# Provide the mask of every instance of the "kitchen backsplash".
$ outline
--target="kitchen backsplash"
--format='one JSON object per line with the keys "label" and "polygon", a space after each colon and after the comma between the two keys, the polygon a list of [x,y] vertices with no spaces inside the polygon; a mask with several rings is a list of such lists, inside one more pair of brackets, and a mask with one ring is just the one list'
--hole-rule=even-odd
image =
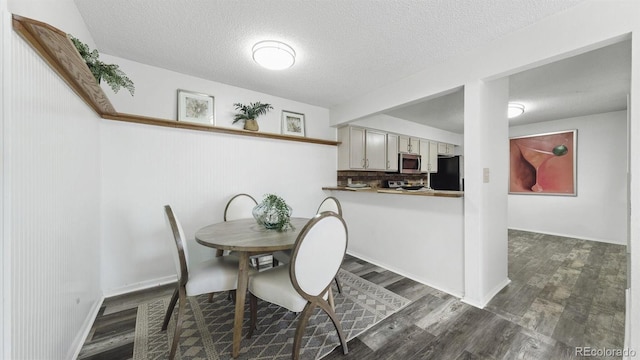
{"label": "kitchen backsplash", "polygon": [[426,185],[428,174],[411,174],[389,173],[377,171],[354,171],[342,170],[337,172],[337,186],[347,186],[349,177],[353,183],[364,183],[374,188],[382,187],[386,186],[385,181],[390,180],[398,181],[401,180],[407,182],[410,184],[418,184],[422,179]]}

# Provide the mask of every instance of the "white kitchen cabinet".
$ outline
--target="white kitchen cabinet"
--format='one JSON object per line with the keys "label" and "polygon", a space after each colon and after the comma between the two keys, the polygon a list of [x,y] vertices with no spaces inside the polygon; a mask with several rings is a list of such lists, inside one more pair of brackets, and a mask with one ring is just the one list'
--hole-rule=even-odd
{"label": "white kitchen cabinet", "polygon": [[404,152],[408,153],[419,154],[420,152],[420,139],[402,135],[400,135],[399,138],[399,152]]}
{"label": "white kitchen cabinet", "polygon": [[421,167],[421,171],[425,173],[434,173],[438,171],[438,151],[439,143],[432,141],[423,139],[419,141],[420,149],[421,160],[422,162]]}
{"label": "white kitchen cabinet", "polygon": [[438,143],[438,149],[437,147],[438,154],[443,155],[454,155],[455,147],[455,145],[446,143]]}
{"label": "white kitchen cabinet", "polygon": [[386,157],[387,152],[386,143],[386,133],[381,131],[357,127],[344,127],[339,129],[338,134],[338,139],[341,143],[338,148],[338,164],[339,170],[360,170],[385,171],[387,166]]}
{"label": "white kitchen cabinet", "polygon": [[365,154],[366,158],[365,165],[367,170],[380,170],[385,171],[387,167],[387,150],[386,143],[387,137],[385,132],[378,131],[376,130],[366,129],[365,133],[366,137],[365,144]]}
{"label": "white kitchen cabinet", "polygon": [[399,136],[395,134],[387,134],[387,162],[386,171],[398,171],[398,155],[399,149],[398,144]]}

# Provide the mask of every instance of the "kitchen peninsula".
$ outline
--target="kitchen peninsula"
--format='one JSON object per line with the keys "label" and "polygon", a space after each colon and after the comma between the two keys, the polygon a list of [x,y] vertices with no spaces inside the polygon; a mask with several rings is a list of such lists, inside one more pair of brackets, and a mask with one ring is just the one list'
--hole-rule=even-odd
{"label": "kitchen peninsula", "polygon": [[321,189],[332,191],[347,191],[356,192],[377,193],[385,194],[404,195],[427,196],[443,197],[463,197],[464,191],[433,190],[399,190],[387,188],[373,188],[369,187],[363,188],[350,188],[346,186],[337,186],[335,187],[324,187]]}
{"label": "kitchen peninsula", "polygon": [[323,187],[326,192],[339,199],[348,228],[349,240],[348,253],[412,279],[458,297],[464,297],[464,259],[463,255],[464,205],[463,191],[407,191],[384,188],[373,188],[353,190],[343,186]]}

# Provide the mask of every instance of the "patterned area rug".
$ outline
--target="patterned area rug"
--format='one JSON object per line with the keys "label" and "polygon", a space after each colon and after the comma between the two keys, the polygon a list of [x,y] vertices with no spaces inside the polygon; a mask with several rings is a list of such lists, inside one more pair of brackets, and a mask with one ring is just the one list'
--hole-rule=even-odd
{"label": "patterned area rug", "polygon": [[[227,293],[216,293],[212,303],[208,303],[208,295],[203,295],[189,298],[176,359],[231,359],[232,336],[234,305],[227,297]],[[334,284],[334,293],[336,312],[348,341],[407,305],[411,301],[342,269],[338,274],[343,292],[338,294]],[[243,337],[239,359],[290,359],[298,315],[278,306],[258,300],[258,327],[250,340]],[[166,298],[142,304],[138,307],[134,347],[134,360],[160,359],[167,358],[175,324],[176,309],[172,320],[167,331],[160,331],[164,315],[170,299]],[[300,359],[320,359],[340,345],[337,334],[330,319],[321,309],[317,308],[315,313],[310,319],[304,335]],[[249,325],[249,307],[247,302],[243,335],[247,333]]]}

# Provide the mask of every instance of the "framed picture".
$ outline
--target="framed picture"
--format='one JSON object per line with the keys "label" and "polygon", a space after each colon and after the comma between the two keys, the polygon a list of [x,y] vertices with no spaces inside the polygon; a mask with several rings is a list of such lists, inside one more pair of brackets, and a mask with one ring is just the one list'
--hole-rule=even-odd
{"label": "framed picture", "polygon": [[214,113],[214,97],[209,95],[183,90],[178,89],[178,121],[197,123],[207,125],[215,125]]}
{"label": "framed picture", "polygon": [[287,111],[282,110],[282,133],[286,135],[305,136],[305,118],[304,114]]}
{"label": "framed picture", "polygon": [[576,166],[577,130],[564,131],[510,138],[510,165],[509,194],[567,195],[576,196]]}

